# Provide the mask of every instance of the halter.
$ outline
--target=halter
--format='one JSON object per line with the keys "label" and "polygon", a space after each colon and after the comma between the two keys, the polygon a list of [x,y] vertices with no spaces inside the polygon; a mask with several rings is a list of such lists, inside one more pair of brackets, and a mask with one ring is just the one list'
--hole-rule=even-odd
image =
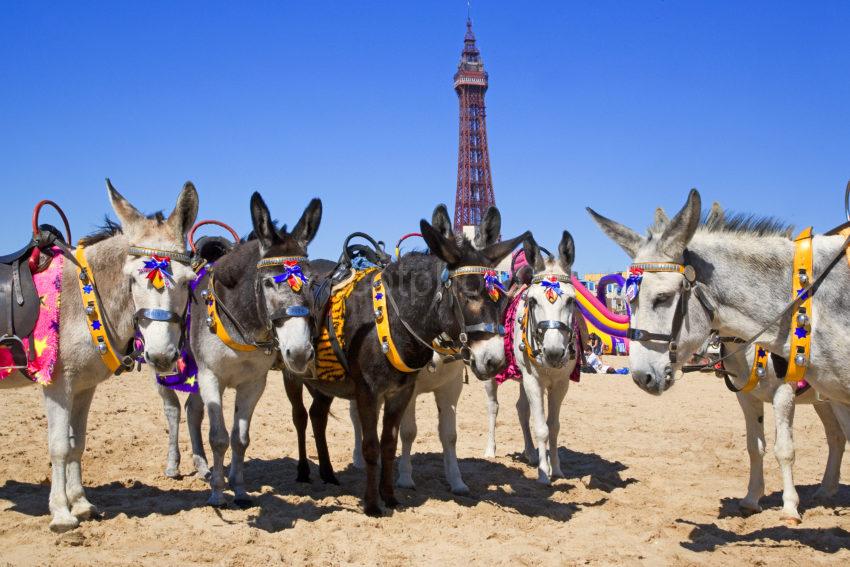
{"label": "halter", "polygon": [[[527,290],[524,295],[525,305],[521,325],[523,332],[523,338],[522,345],[530,359],[536,363],[541,351],[538,346],[546,331],[553,329],[568,332],[572,336],[572,329],[564,322],[560,320],[549,320],[537,321],[534,314],[535,298],[529,297]],[[571,276],[563,274],[539,274],[532,278],[531,285],[540,285],[546,289],[547,300],[554,304],[564,293],[560,288],[560,283],[572,284]],[[570,335],[568,342],[568,348],[570,352],[570,360],[576,358],[574,347],[575,343]]]}
{"label": "halter", "polygon": [[[143,351],[142,347],[135,348],[135,341],[131,341],[131,351],[119,358],[109,332],[110,326],[106,320],[106,315],[102,307],[95,280],[94,273],[85,256],[83,245],[78,245],[74,254],[77,266],[78,280],[82,301],[87,318],[87,327],[94,346],[106,367],[116,375],[132,369],[136,359]],[[129,246],[128,255],[158,258],[156,267],[150,267],[149,273],[160,272],[154,277],[161,277],[165,282],[170,275],[167,271],[167,265],[172,261],[188,264],[192,261],[189,256],[182,252],[135,246]],[[140,308],[133,314],[133,325],[138,333],[140,320],[145,320],[170,323],[177,323],[181,325],[181,345],[185,337],[184,317],[172,311],[156,308]]]}
{"label": "halter", "polygon": [[678,339],[684,319],[687,314],[687,305],[692,289],[712,322],[715,315],[715,309],[696,280],[696,274],[693,266],[670,262],[648,262],[646,263],[635,263],[630,266],[630,276],[625,285],[625,294],[631,299],[637,296],[638,288],[644,273],[678,273],[683,276],[681,292],[674,313],[670,334],[656,333],[636,328],[629,328],[628,333],[628,339],[639,342],[661,342],[666,343],[670,362],[674,364],[677,362]]}
{"label": "halter", "polygon": [[478,332],[504,336],[504,326],[499,322],[493,323],[482,322],[471,325],[466,325],[461,306],[455,290],[451,283],[452,280],[458,277],[480,275],[484,276],[485,288],[491,300],[495,302],[499,299],[499,294],[505,294],[506,290],[498,279],[497,272],[492,268],[481,266],[466,266],[451,270],[445,270],[442,276],[444,287],[450,290],[450,300],[457,320],[460,324],[461,331],[459,338],[462,345],[466,345],[468,333]]}

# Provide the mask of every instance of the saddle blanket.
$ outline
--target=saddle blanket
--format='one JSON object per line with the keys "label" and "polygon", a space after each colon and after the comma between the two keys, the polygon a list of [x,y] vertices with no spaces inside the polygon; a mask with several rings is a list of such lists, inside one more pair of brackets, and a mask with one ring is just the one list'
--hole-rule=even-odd
{"label": "saddle blanket", "polygon": [[[364,270],[355,270],[354,275],[342,285],[334,288],[330,300],[330,313],[331,323],[340,348],[345,349],[344,330],[346,306],[346,301],[353,291],[358,282],[378,270],[375,268],[369,268]],[[331,339],[326,320],[322,322],[321,332],[317,343],[316,375],[319,380],[326,381],[338,381],[344,379],[345,371],[338,359],[331,343]]]}
{"label": "saddle blanket", "polygon": [[[31,337],[22,339],[29,358],[26,371],[31,379],[42,385],[48,385],[52,382],[54,369],[59,356],[60,300],[63,270],[65,257],[59,248],[54,247],[49,251],[53,258],[47,268],[33,275],[33,279],[40,303],[39,316]],[[0,347],[0,381],[17,370],[8,367],[15,366],[11,352],[6,348]]]}

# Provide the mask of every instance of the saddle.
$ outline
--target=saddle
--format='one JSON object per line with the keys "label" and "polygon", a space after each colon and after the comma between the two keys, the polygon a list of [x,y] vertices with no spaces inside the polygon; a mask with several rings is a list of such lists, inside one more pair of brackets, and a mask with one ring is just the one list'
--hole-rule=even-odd
{"label": "saddle", "polygon": [[16,369],[25,369],[28,361],[28,355],[22,339],[30,337],[38,320],[40,309],[40,302],[33,279],[33,274],[45,268],[50,263],[52,256],[49,250],[56,242],[65,242],[59,230],[49,224],[39,225],[39,231],[24,247],[13,253],[0,257],[0,347],[7,348],[10,352]]}

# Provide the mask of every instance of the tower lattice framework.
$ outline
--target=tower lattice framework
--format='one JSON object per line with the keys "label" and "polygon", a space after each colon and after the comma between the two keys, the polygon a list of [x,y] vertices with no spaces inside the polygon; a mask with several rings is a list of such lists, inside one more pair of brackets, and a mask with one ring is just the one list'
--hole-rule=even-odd
{"label": "tower lattice framework", "polygon": [[472,28],[472,21],[468,19],[462,54],[458,69],[454,77],[454,87],[459,99],[459,140],[457,185],[454,220],[455,231],[461,233],[464,226],[478,226],[490,206],[494,206],[495,202],[487,140],[485,104],[484,100],[488,85],[488,74],[485,70]]}

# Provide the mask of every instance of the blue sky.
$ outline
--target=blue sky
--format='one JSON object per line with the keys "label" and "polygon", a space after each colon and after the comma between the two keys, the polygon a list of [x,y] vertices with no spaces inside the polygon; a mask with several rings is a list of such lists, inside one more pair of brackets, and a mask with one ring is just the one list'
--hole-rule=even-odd
{"label": "blue sky", "polygon": [[[276,218],[293,224],[311,196],[322,197],[326,214],[311,255],[335,257],[346,233],[363,229],[389,242],[414,229],[439,201],[453,206],[456,181],[457,99],[451,83],[462,45],[466,12],[464,1],[400,2],[123,2],[52,5],[5,1],[0,8],[0,183],[6,215],[0,229],[2,249],[10,249],[24,241],[33,204],[41,198],[53,198],[66,208],[77,236],[90,231],[109,209],[103,181],[106,176],[141,210],[171,209],[182,182],[193,179],[201,194],[201,216],[221,219],[245,233],[250,225],[248,202],[251,191],[261,190]],[[553,248],[565,227],[575,235],[579,271],[620,269],[627,259],[589,220],[585,205],[641,230],[648,224],[655,206],[678,209],[691,186],[731,209],[764,213],[823,230],[843,220],[843,188],[850,175],[850,5],[846,2],[544,2],[474,1],[474,27],[489,76],[488,127],[496,198],[504,216],[504,237],[531,228],[540,243]]]}

